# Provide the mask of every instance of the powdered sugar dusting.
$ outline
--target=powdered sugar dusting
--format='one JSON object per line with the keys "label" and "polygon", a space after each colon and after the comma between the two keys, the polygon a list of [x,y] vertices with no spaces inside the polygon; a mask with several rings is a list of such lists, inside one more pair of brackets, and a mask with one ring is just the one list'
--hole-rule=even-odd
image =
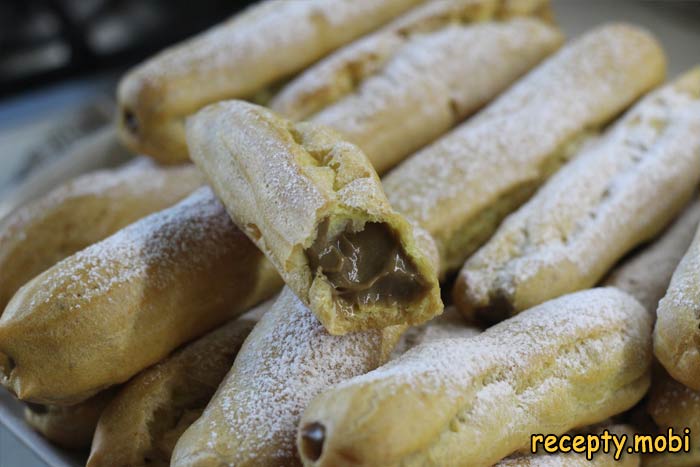
{"label": "powdered sugar dusting", "polygon": [[[502,436],[502,445],[526,443],[532,430],[553,429],[564,431],[573,428],[583,419],[604,418],[617,403],[617,391],[640,379],[648,370],[651,359],[651,318],[641,305],[628,295],[614,288],[603,288],[584,291],[562,297],[531,309],[472,338],[455,338],[425,343],[374,371],[341,383],[317,398],[306,411],[302,423],[319,421],[326,426],[326,442],[328,446],[342,446],[344,441],[333,437],[351,436],[354,442],[363,443],[363,434],[379,427],[390,431],[384,436],[392,440],[393,427],[383,423],[385,410],[392,414],[409,404],[429,400],[429,414],[414,414],[422,422],[410,421],[416,432],[400,431],[408,446],[431,446],[423,456],[434,461],[456,452],[461,456],[468,450],[475,455],[482,446],[494,443],[494,436]],[[542,426],[537,414],[543,412],[537,408],[551,401],[554,396],[564,412],[557,415],[557,426]],[[339,404],[359,402],[359,411],[333,409]],[[591,388],[588,382],[594,376],[601,381],[601,388]],[[637,396],[641,397],[646,388],[639,382]],[[636,401],[630,398],[626,403],[631,405]],[[364,453],[373,451],[364,445]],[[469,448],[463,444],[469,438]]]}
{"label": "powdered sugar dusting", "polygon": [[455,307],[451,306],[445,309],[442,314],[423,325],[411,328],[404,332],[395,348],[392,352],[391,357],[393,359],[400,356],[410,349],[424,343],[454,337],[472,337],[481,333],[480,329],[468,325],[462,315],[457,311]]}
{"label": "powdered sugar dusting", "polygon": [[[469,26],[452,25],[432,33],[414,35],[401,46],[376,74],[364,79],[355,91],[311,117],[311,121],[330,126],[361,147],[372,161],[378,171],[383,171],[417,149],[432,141],[492,98],[523,73],[556,48],[561,37],[555,29],[538,21],[525,18],[502,23],[486,23]],[[391,124],[400,116],[401,124],[394,129]]]}
{"label": "powdered sugar dusting", "polygon": [[243,235],[233,224],[221,204],[208,187],[203,187],[175,206],[143,218],[104,240],[89,247],[62,261],[39,277],[44,286],[36,288],[28,305],[21,310],[7,310],[19,314],[29,312],[41,303],[55,302],[63,305],[55,307],[59,312],[63,306],[73,309],[89,307],[91,300],[107,296],[109,290],[148,274],[149,283],[156,287],[170,286],[169,276],[183,262],[194,267],[203,267],[234,245],[236,235]]}
{"label": "powdered sugar dusting", "polygon": [[[598,288],[566,295],[538,306],[490,328],[474,338],[455,338],[422,344],[409,351],[401,357],[372,372],[340,384],[339,388],[377,381],[391,381],[391,385],[408,385],[419,391],[438,394],[447,390],[447,397],[458,399],[472,380],[485,371],[492,372],[495,365],[514,369],[508,380],[518,385],[517,373],[521,371],[535,372],[539,365],[534,362],[547,352],[556,352],[577,342],[602,339],[600,351],[613,353],[616,346],[630,339],[648,342],[651,324],[650,319],[641,306],[628,295],[614,288]],[[570,369],[584,370],[592,363],[586,361],[587,355],[574,353],[571,360],[563,363]]]}
{"label": "powdered sugar dusting", "polygon": [[296,457],[295,440],[296,429],[301,412],[313,397],[342,380],[365,373],[380,364],[380,354],[383,340],[381,330],[337,336],[329,335],[315,317],[289,289],[285,288],[274,305],[262,318],[239,353],[233,368],[199,422],[202,433],[209,437],[207,446],[220,455],[227,452],[225,461],[233,465],[249,463],[256,459],[263,464],[286,464]]}
{"label": "powdered sugar dusting", "polygon": [[[386,177],[384,186],[392,206],[404,214],[417,220],[443,244],[469,219],[490,206],[515,187],[542,182],[541,165],[564,145],[585,130],[605,123],[641,93],[661,79],[662,54],[657,45],[646,34],[628,26],[613,25],[601,28],[570,44],[518,82],[481,113],[432,145],[417,153]],[[656,71],[641,73],[642,68]],[[450,216],[441,215],[446,211],[451,212]]]}
{"label": "powdered sugar dusting", "polygon": [[60,186],[41,198],[19,208],[4,219],[0,234],[0,243],[6,238],[22,236],[23,231],[22,227],[39,213],[44,212],[62,204],[68,199],[92,196],[110,196],[110,192],[117,188],[121,191],[136,192],[141,188],[143,180],[147,178],[154,192],[164,185],[168,175],[167,169],[157,168],[144,157],[139,157],[117,169],[96,171],[78,177]]}
{"label": "powdered sugar dusting", "polygon": [[[642,240],[652,235],[671,218],[681,201],[688,198],[700,179],[700,72],[695,79],[696,94],[681,91],[675,82],[651,94],[636,106],[596,145],[578,156],[551,178],[529,202],[506,220],[498,231],[484,247],[467,261],[459,280],[467,284],[467,298],[477,306],[486,303],[489,297],[507,297],[514,303],[519,293],[539,299],[538,303],[552,297],[548,293],[565,293],[567,285],[556,281],[568,281],[568,287],[585,287],[596,282],[616,260]],[[526,289],[529,281],[549,272],[558,270],[560,274],[549,278],[547,290],[533,285]]]}
{"label": "powdered sugar dusting", "polygon": [[[640,467],[640,457],[637,453],[632,454],[623,449],[621,453],[621,459],[614,460],[615,448],[608,452],[601,451],[594,453],[592,459],[588,460],[585,454],[573,452],[548,454],[540,447],[537,454],[528,453],[524,450],[498,462],[492,467],[609,467],[613,466],[622,467]],[[587,427],[580,430],[574,430],[570,435],[587,435],[595,433],[600,434],[607,430],[610,434],[626,435],[627,447],[632,447],[632,434],[638,431],[635,427],[628,425],[620,425],[602,424]]]}
{"label": "powdered sugar dusting", "polygon": [[[178,104],[183,101],[190,102],[195,98],[198,106],[223,98],[249,96],[262,87],[296,71],[346,42],[376,27],[415,4],[419,0],[357,1],[347,0],[303,1],[270,0],[251,7],[223,23],[177,46],[164,51],[135,70],[135,74],[155,90],[161,88],[160,100],[152,104],[165,108],[173,107],[180,111]],[[191,86],[192,82],[207,83],[200,88]],[[121,86],[136,84],[125,80]],[[181,86],[184,79],[189,85]],[[188,112],[197,110],[189,107]]]}
{"label": "powdered sugar dusting", "polygon": [[649,413],[660,428],[673,427],[677,428],[690,427],[692,432],[700,428],[700,391],[693,390],[674,380],[667,374],[659,373],[653,385],[648,406]]}

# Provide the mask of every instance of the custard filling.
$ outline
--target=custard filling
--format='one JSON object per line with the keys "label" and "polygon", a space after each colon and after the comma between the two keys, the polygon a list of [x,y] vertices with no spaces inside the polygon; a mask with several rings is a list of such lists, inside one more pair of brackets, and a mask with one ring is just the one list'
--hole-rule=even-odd
{"label": "custard filling", "polygon": [[403,250],[395,234],[386,224],[367,223],[360,232],[345,231],[332,238],[328,238],[328,219],[320,225],[317,237],[313,245],[307,249],[307,256],[312,270],[321,272],[334,288],[334,296],[342,304],[352,308],[368,305],[394,305],[400,302],[409,302],[417,299],[428,291],[429,285]]}

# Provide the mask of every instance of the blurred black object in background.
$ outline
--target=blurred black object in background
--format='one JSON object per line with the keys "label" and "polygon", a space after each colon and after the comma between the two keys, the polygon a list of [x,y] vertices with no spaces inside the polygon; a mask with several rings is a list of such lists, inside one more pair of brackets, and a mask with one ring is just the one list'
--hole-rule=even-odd
{"label": "blurred black object in background", "polygon": [[135,63],[168,45],[196,33],[226,18],[254,1],[228,0],[0,0],[0,97],[88,72],[116,69]]}

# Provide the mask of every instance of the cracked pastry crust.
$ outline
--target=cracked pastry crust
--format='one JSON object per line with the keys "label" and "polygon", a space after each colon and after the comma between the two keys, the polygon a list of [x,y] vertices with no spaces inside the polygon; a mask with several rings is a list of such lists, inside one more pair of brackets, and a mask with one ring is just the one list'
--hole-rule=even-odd
{"label": "cracked pastry crust", "polygon": [[433,235],[440,249],[442,273],[461,267],[465,259],[489,238],[503,218],[526,201],[533,192],[575,152],[582,138],[606,124],[642,94],[664,79],[665,57],[657,41],[647,32],[631,25],[611,24],[594,30],[567,45],[523,78],[477,115],[431,145],[416,153],[385,177],[384,186],[391,205],[400,212],[416,221]]}
{"label": "cracked pastry crust", "polygon": [[231,221],[224,208],[208,187],[204,186],[174,206],[141,219],[103,240],[65,259],[32,280],[13,297],[0,320],[0,353],[8,356],[0,362],[0,376],[2,383],[21,399],[37,403],[67,405],[78,403],[105,388],[125,381],[141,370],[156,363],[178,346],[241,314],[252,306],[272,296],[281,285],[281,279],[266,258]]}
{"label": "cracked pastry crust", "polygon": [[649,385],[649,370],[651,359],[651,317],[635,299],[612,287],[574,293],[548,302],[501,323],[472,338],[447,339],[421,345],[374,371],[339,384],[314,399],[302,415],[296,445],[306,466],[380,465],[384,466],[467,465],[474,467],[489,466],[506,456],[529,445],[531,433],[563,433],[574,428],[598,422],[633,406],[645,393]]}
{"label": "cracked pastry crust", "polygon": [[208,106],[188,121],[187,136],[192,158],[206,175],[236,223],[273,263],[286,283],[315,314],[332,335],[399,324],[421,324],[443,310],[435,269],[415,240],[412,225],[389,205],[378,177],[365,155],[355,146],[342,140],[338,134],[321,126],[308,123],[293,123],[264,108],[239,101],[227,101]]}
{"label": "cracked pastry crust", "polygon": [[506,219],[492,238],[465,263],[455,284],[454,301],[465,317],[493,323],[559,295],[590,287],[599,281],[615,262],[634,247],[654,237],[690,199],[700,180],[700,67],[647,96],[615,124],[599,142],[579,155],[551,178],[524,206]]}
{"label": "cracked pastry crust", "polygon": [[237,318],[182,348],[166,359],[136,376],[122,388],[100,417],[87,466],[93,467],[170,465],[171,454],[179,437],[201,414],[231,366],[243,342],[255,325],[255,320]]}
{"label": "cracked pastry crust", "polygon": [[673,273],[690,245],[700,222],[700,200],[695,199],[684,210],[673,223],[652,243],[617,266],[608,276],[604,283],[609,286],[614,286],[629,293],[642,303],[649,312],[655,315],[659,300],[665,295]]}
{"label": "cracked pastry crust", "polygon": [[129,224],[151,213],[168,207],[186,196],[203,184],[203,177],[193,165],[169,168],[161,168],[147,164],[141,159],[116,169],[96,171],[76,178],[58,187],[42,197],[18,208],[0,221],[0,314],[14,294],[24,284],[62,259],[108,236]]}
{"label": "cracked pastry crust", "polygon": [[683,435],[686,428],[690,428],[690,452],[666,453],[645,456],[644,467],[695,467],[700,464],[700,392],[693,390],[674,380],[662,369],[655,369],[650,391],[646,406],[646,410],[656,424],[659,433],[666,434],[669,428],[673,428],[675,434]]}
{"label": "cracked pastry crust", "polygon": [[271,108],[295,120],[306,120],[331,127],[363,150],[379,173],[383,173],[410,154],[431,142],[487,103],[518,78],[558,48],[564,39],[556,27],[534,19],[522,19],[474,24],[472,20],[491,17],[498,13],[497,2],[461,0],[432,2],[416,10],[425,10],[429,13],[422,16],[407,13],[414,21],[403,20],[397,25],[355,42],[309,69],[286,86],[270,103]]}
{"label": "cracked pastry crust", "polygon": [[[619,460],[614,460],[614,453],[606,453],[600,452],[594,455],[590,461],[586,459],[585,454],[579,454],[574,452],[553,454],[542,453],[532,454],[517,454],[509,457],[497,463],[492,467],[640,467],[641,456],[624,451]],[[629,441],[635,432],[635,428],[628,425],[607,425],[597,430],[586,429],[582,430],[576,430],[576,434],[583,433],[601,433],[606,430],[615,435],[626,435]],[[627,446],[631,445],[628,440]]]}
{"label": "cracked pastry crust", "polygon": [[76,405],[68,406],[61,406],[34,404],[27,404],[24,411],[24,417],[26,422],[43,436],[52,442],[64,448],[71,449],[85,449],[90,447],[98,420],[104,408],[114,397],[116,388],[111,388],[96,395]]}
{"label": "cracked pastry crust", "polygon": [[[173,456],[173,466],[202,467],[223,465],[256,466],[300,465],[300,461],[295,446],[296,430],[301,413],[312,398],[336,383],[367,372],[384,363],[406,327],[401,325],[337,336],[331,335],[290,289],[286,288],[257,325],[238,354],[234,365],[200,419],[181,437]],[[437,268],[437,252],[430,236],[418,228],[414,230],[417,242],[433,264]]]}
{"label": "cracked pastry crust", "polygon": [[311,0],[305,1],[269,0],[253,6],[223,23],[154,56],[132,70],[121,80],[118,90],[119,112],[118,122],[121,138],[134,152],[145,153],[165,163],[182,162],[189,160],[184,132],[184,119],[206,105],[224,99],[253,97],[262,89],[302,69],[338,47],[382,25],[424,0]]}

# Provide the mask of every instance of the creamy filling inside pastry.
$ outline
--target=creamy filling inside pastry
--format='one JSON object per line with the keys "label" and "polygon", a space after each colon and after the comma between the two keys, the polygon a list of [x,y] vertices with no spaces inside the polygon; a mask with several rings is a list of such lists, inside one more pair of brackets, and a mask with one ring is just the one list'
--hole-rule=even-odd
{"label": "creamy filling inside pastry", "polygon": [[313,245],[307,249],[307,256],[313,271],[320,271],[333,286],[336,302],[347,311],[351,312],[357,307],[369,305],[393,305],[400,302],[410,302],[419,298],[429,290],[429,285],[403,250],[395,235],[384,223],[367,223],[360,232],[345,231],[332,238],[328,238],[328,220],[320,225],[317,237]]}

